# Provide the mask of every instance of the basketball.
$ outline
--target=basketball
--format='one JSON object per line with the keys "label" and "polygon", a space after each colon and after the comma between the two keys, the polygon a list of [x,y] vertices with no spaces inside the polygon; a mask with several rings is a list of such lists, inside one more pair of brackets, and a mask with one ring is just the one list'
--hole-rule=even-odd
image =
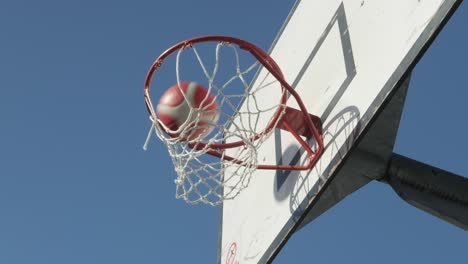
{"label": "basketball", "polygon": [[181,82],[180,85],[176,84],[168,89],[161,97],[158,104],[156,113],[158,118],[165,126],[164,130],[169,136],[174,137],[182,136],[182,138],[189,140],[198,139],[202,139],[211,133],[215,126],[219,118],[219,109],[214,96],[208,92],[206,88],[195,82]]}

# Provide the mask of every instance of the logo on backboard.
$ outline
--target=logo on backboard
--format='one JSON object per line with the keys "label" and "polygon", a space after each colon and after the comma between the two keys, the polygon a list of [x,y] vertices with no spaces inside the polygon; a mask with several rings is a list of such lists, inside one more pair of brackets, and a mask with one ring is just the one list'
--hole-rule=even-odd
{"label": "logo on backboard", "polygon": [[227,253],[226,260],[226,264],[236,264],[240,263],[236,260],[237,252],[237,244],[236,242],[232,242],[229,249]]}

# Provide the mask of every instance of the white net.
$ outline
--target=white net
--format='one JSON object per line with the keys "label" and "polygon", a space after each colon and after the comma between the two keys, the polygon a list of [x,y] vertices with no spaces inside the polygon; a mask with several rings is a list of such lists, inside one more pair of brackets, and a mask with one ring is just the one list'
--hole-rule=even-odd
{"label": "white net", "polygon": [[[216,205],[227,199],[232,199],[248,186],[252,173],[256,170],[258,163],[258,148],[271,134],[273,130],[264,130],[268,127],[275,127],[284,112],[284,108],[280,101],[283,91],[278,81],[248,52],[233,44],[215,42],[192,45],[179,50],[165,60],[163,64],[176,67],[175,82],[184,98],[184,103],[188,108],[188,115],[180,126],[175,128],[164,122],[154,109],[150,109],[152,125],[145,146],[145,150],[153,132],[167,147],[177,173],[176,186],[176,197],[181,198],[191,204],[202,203]],[[193,103],[193,97],[187,89],[182,89],[187,81],[196,80],[199,85],[206,87],[207,93],[200,99],[203,103],[197,105]],[[232,144],[230,148],[220,148],[218,144]],[[165,90],[153,82],[152,86],[159,90]]]}

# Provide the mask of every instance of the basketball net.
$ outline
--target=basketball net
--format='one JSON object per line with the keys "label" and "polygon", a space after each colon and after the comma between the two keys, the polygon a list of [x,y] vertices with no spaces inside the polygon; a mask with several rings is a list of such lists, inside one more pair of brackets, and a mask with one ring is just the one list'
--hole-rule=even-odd
{"label": "basketball net", "polygon": [[[144,146],[145,151],[154,133],[166,146],[171,157],[177,176],[176,181],[176,196],[191,204],[204,203],[215,206],[226,200],[234,199],[248,186],[252,175],[258,169],[289,170],[308,170],[314,165],[323,151],[323,143],[320,129],[321,123],[319,118],[309,115],[299,96],[285,80],[279,67],[268,54],[252,44],[236,38],[221,36],[204,36],[178,43],[163,53],[153,64],[148,74],[145,84],[145,101],[152,124]],[[160,92],[176,84],[189,108],[189,118],[173,131],[159,119],[149,94],[152,85]],[[294,165],[278,164],[276,160],[268,160],[272,155],[259,156],[258,150],[262,145],[262,153],[275,151],[274,141],[268,140],[276,128],[287,130],[291,133],[304,149],[307,156],[305,164]],[[214,98],[219,109],[213,110],[212,103],[200,104],[196,108],[181,87],[182,82],[194,81],[207,88],[207,93],[203,101],[208,102]],[[290,93],[294,98],[300,111],[287,107],[286,102]],[[168,83],[155,75],[156,70],[164,76],[173,74],[175,67],[174,79]],[[215,120],[206,120],[206,111],[217,111]],[[207,133],[199,133],[201,128]]]}

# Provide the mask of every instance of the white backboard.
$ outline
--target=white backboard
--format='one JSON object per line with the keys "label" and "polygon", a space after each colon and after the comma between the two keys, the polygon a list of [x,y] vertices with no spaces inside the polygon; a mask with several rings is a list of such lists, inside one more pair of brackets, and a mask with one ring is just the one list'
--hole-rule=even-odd
{"label": "white backboard", "polygon": [[[272,46],[270,53],[282,69],[286,79],[301,96],[309,112],[322,118],[323,124],[325,152],[311,171],[291,172],[268,170],[258,170],[252,177],[248,186],[235,199],[223,201],[218,263],[266,263],[271,261],[291,235],[320,196],[329,181],[338,171],[347,154],[385,104],[387,99],[424,52],[435,35],[458,4],[458,0],[320,0],[298,0]],[[267,163],[301,163],[302,152],[290,135],[284,131],[276,130],[259,151],[259,159]],[[278,100],[278,93],[264,93],[264,101]],[[288,106],[298,108],[294,101],[289,100]]]}

